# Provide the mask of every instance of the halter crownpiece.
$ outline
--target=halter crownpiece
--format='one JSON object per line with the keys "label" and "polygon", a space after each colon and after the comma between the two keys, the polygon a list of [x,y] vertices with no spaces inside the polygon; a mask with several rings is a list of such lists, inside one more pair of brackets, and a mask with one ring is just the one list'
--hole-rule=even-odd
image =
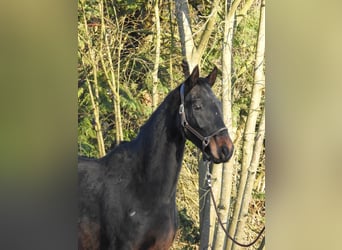
{"label": "halter crownpiece", "polygon": [[179,109],[179,113],[181,117],[181,124],[183,127],[183,128],[188,130],[189,131],[199,139],[202,143],[202,150],[204,151],[205,148],[209,145],[210,139],[222,131],[227,130],[226,126],[219,129],[213,133],[208,136],[204,136],[191,126],[188,122],[186,118],[185,110],[184,105],[184,85],[183,83],[180,87],[180,91],[181,103]]}

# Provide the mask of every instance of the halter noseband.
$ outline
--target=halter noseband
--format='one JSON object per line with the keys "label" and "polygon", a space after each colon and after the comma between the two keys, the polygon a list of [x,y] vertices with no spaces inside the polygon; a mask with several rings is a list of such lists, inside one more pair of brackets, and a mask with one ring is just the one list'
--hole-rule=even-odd
{"label": "halter noseband", "polygon": [[202,150],[204,151],[205,148],[209,145],[210,139],[222,131],[227,130],[226,126],[219,129],[213,133],[208,136],[204,136],[193,128],[188,122],[186,118],[185,110],[184,105],[184,84],[182,84],[180,88],[180,92],[181,102],[179,109],[179,113],[181,118],[181,123],[183,127],[184,128],[191,132],[194,135],[202,142]]}

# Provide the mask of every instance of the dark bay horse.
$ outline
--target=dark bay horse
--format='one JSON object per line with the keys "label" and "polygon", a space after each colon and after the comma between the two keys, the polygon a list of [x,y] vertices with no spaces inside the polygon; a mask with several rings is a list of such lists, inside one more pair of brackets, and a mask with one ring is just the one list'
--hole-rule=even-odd
{"label": "dark bay horse", "polygon": [[78,249],[95,250],[99,249],[124,250],[164,250],[169,249],[174,239],[177,227],[176,194],[176,187],[183,157],[186,138],[191,141],[216,163],[229,161],[233,151],[233,145],[222,119],[221,105],[210,88],[215,83],[217,71],[216,67],[206,78],[199,78],[199,70],[196,66],[190,76],[179,86],[169,94],[149,119],[141,128],[139,134],[133,141],[121,144],[102,158],[98,159],[79,158],[78,170],[79,184],[79,194]]}

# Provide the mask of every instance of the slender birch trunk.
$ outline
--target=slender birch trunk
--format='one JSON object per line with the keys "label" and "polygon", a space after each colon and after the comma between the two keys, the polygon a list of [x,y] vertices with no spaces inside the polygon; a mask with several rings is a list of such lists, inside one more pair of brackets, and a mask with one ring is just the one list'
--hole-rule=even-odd
{"label": "slender birch trunk", "polygon": [[250,9],[252,5],[255,0],[247,0],[241,10],[237,13],[236,22],[236,26],[238,26],[242,19],[246,16],[249,9]]}
{"label": "slender birch trunk", "polygon": [[[94,126],[96,133],[97,140],[98,144],[99,157],[100,157],[104,156],[106,152],[105,151],[104,142],[103,138],[102,129],[100,121],[100,114],[98,100],[95,93],[95,96],[94,96],[91,84],[88,78],[86,80],[87,83],[90,96],[93,110],[94,120],[95,123]],[[94,88],[97,89],[97,84],[95,84],[95,78],[97,74],[95,73],[96,71],[94,73]]]}
{"label": "slender birch trunk", "polygon": [[[187,0],[176,0],[176,13],[178,26],[182,47],[182,52],[188,64],[188,68],[187,72],[191,72],[195,65],[199,64],[202,56],[208,44],[211,34],[214,30],[220,1],[218,0],[213,1],[212,6],[211,13],[201,34],[201,38],[198,44],[198,47],[195,46],[191,29],[190,18]],[[200,249],[208,249],[213,247],[216,215],[215,210],[210,201],[210,195],[206,182],[207,161],[200,159],[199,162],[199,185],[200,189],[199,193],[200,197],[200,232],[201,236],[200,243]],[[212,187],[213,193],[216,199],[221,198],[222,180],[222,165],[213,165],[212,170]],[[228,118],[232,118],[231,109],[231,90],[225,90],[227,91],[223,94],[226,99],[224,102],[225,120],[231,132],[232,122]],[[241,0],[236,0],[228,14],[228,19],[232,21],[236,10]],[[228,176],[232,176],[231,170],[233,166],[229,165],[227,166]],[[223,217],[227,218],[229,206],[225,206],[226,213]],[[226,185],[223,189],[223,196],[227,191]],[[225,71],[230,75],[231,68],[228,64],[229,70]],[[222,241],[218,244],[218,246],[224,242],[224,236]],[[231,180],[225,181],[232,182]]]}
{"label": "slender birch trunk", "polygon": [[[200,249],[213,249],[213,244],[215,241],[214,236],[216,224],[215,223],[216,217],[216,213],[212,205],[209,188],[208,189],[206,176],[207,172],[207,167],[208,161],[204,160],[199,161],[200,168],[199,166],[200,196],[200,236],[201,234],[200,243]],[[222,172],[222,168],[220,164],[212,164],[211,169],[211,177],[212,191],[215,197],[219,197],[220,193],[221,186]]]}
{"label": "slender birch trunk", "polygon": [[197,47],[196,46],[193,39],[193,34],[191,29],[191,25],[188,4],[187,0],[175,0],[176,10],[176,14],[178,26],[179,33],[182,47],[182,53],[184,57],[188,63],[190,73],[196,65],[200,65],[203,54],[208,44],[211,35],[215,27],[220,0],[214,0],[211,5],[212,7],[211,12],[205,26],[203,28],[203,32],[201,33],[201,37]]}
{"label": "slender birch trunk", "polygon": [[[124,16],[122,23],[121,28],[120,30],[119,28],[119,35],[118,46],[117,51],[118,49],[118,53],[117,60],[118,58],[117,69],[117,77],[116,92],[117,94],[115,100],[115,106],[116,104],[115,111],[115,116],[117,127],[116,126],[117,136],[117,143],[119,143],[124,140],[123,139],[123,130],[122,126],[121,109],[121,102],[119,92],[120,94],[120,84],[121,64],[121,52],[123,48],[122,40],[123,36],[124,21],[126,17]],[[114,69],[112,61],[112,58],[110,57],[109,60],[111,68],[111,69],[115,70]],[[118,20],[116,16],[116,19],[117,27],[120,27],[119,21]],[[110,52],[108,52],[109,54],[110,55]],[[106,47],[109,48],[109,46]]]}
{"label": "slender birch trunk", "polygon": [[[120,88],[120,59],[122,47],[122,42],[123,26],[119,29],[120,25],[118,19],[115,19],[118,30],[115,31],[118,33],[118,41],[114,41],[113,45],[114,44],[118,43],[118,46],[110,46],[111,42],[109,37],[105,31],[106,23],[105,25],[104,10],[103,1],[100,1],[99,6],[101,17],[101,31],[100,48],[99,55],[104,73],[106,77],[107,82],[113,94],[113,105],[115,118],[115,122],[116,134],[115,132],[116,143],[119,144],[123,139],[123,134],[121,117],[120,100],[119,90]],[[118,50],[118,63],[117,70],[114,69],[113,62],[113,58],[112,54],[116,55],[116,50]],[[105,59],[105,55],[107,56]]]}
{"label": "slender birch trunk", "polygon": [[[85,36],[84,41],[88,44],[89,50],[88,49],[89,55],[88,59],[92,67],[93,75],[93,87],[88,77],[86,80],[87,83],[92,105],[94,118],[94,125],[97,139],[99,156],[101,157],[105,155],[105,151],[104,142],[101,123],[100,120],[99,99],[98,78],[97,74],[98,70],[98,60],[95,54],[95,51],[92,45],[89,32],[88,30],[88,26],[85,14],[83,16],[83,22],[85,26]],[[83,13],[86,13],[85,12],[84,7],[83,9]],[[84,61],[82,59],[82,63],[85,65]]]}
{"label": "slender birch trunk", "polygon": [[[263,91],[265,86],[264,71],[263,67],[264,67],[265,39],[265,1],[263,0],[261,4],[260,19],[258,38],[257,43],[256,56],[254,80],[254,86],[253,86],[251,102],[247,119],[246,126],[244,133],[244,138],[242,156],[242,162],[240,176],[240,180],[237,200],[235,205],[233,219],[229,231],[230,235],[241,241],[240,237],[236,238],[237,235],[241,235],[242,228],[239,225],[242,219],[242,211],[244,199],[246,194],[246,190],[248,177],[248,170],[251,164],[255,139],[255,130],[257,118],[259,114],[259,109]],[[230,240],[227,245],[227,249],[235,249],[236,245],[233,245]],[[236,230],[239,229],[239,232]]]}
{"label": "slender birch trunk", "polygon": [[[234,16],[229,20],[229,14],[231,2],[230,0],[225,0],[225,6],[224,33],[222,51],[222,98],[223,118],[226,125],[230,134],[232,141],[234,138],[232,120],[232,81],[231,77],[232,67],[232,46],[234,26]],[[226,227],[228,226],[229,216],[230,201],[233,179],[234,155],[228,163],[220,164],[220,168],[222,168],[222,180],[221,191],[218,210],[219,210],[219,215],[223,223],[227,223]],[[213,244],[215,250],[220,250],[224,249],[226,241],[226,236],[220,225],[216,222],[215,240]]]}
{"label": "slender birch trunk", "polygon": [[182,53],[187,62],[189,66],[189,71],[191,72],[198,63],[197,52],[194,42],[191,27],[190,17],[188,5],[188,1],[186,0],[176,0],[175,2],[176,14],[180,39],[181,41]]}
{"label": "slender birch trunk", "polygon": [[[256,136],[256,139],[254,147],[253,154],[250,166],[248,169],[248,173],[246,186],[244,196],[244,201],[242,204],[240,215],[240,220],[237,226],[236,232],[236,238],[241,239],[244,232],[243,230],[246,224],[246,220],[248,215],[248,210],[250,202],[252,199],[253,184],[255,180],[257,169],[259,165],[260,156],[262,152],[263,148],[263,144],[265,133],[265,109],[263,109],[262,115],[260,123],[258,132]],[[242,247],[236,246],[232,249],[243,249]]]}
{"label": "slender birch trunk", "polygon": [[155,0],[155,4],[154,8],[155,14],[156,34],[156,40],[155,44],[156,48],[155,61],[154,68],[152,74],[153,83],[152,90],[152,109],[155,110],[158,104],[158,93],[157,89],[158,85],[158,70],[159,66],[160,50],[160,22],[159,13],[158,0]]}
{"label": "slender birch trunk", "polygon": [[[93,102],[92,102],[94,110],[95,124],[95,129],[97,136],[98,143],[99,149],[99,156],[101,157],[105,155],[106,153],[105,149],[103,136],[101,122],[100,123],[100,118],[99,99],[100,101],[99,94],[98,84],[97,75],[97,66],[95,63],[95,61],[93,61],[94,84],[95,99],[93,96]],[[96,60],[95,59],[95,56],[94,54],[92,60]],[[89,86],[91,90],[91,86],[89,82],[88,81],[89,85]]]}
{"label": "slender birch trunk", "polygon": [[168,5],[169,9],[169,17],[170,31],[171,35],[170,48],[169,67],[169,71],[170,83],[171,88],[174,88],[173,71],[173,62],[174,46],[175,48],[174,41],[174,28],[172,22],[172,15],[173,11],[172,6],[172,1],[169,1]]}
{"label": "slender birch trunk", "polygon": [[211,12],[208,19],[203,31],[201,35],[201,38],[197,48],[197,55],[199,62],[202,57],[204,53],[204,52],[207,47],[210,37],[212,33],[215,28],[217,16],[217,14],[219,10],[220,4],[220,0],[214,0],[211,5],[212,7]]}
{"label": "slender birch trunk", "polygon": [[[200,64],[200,59],[198,55],[197,49],[194,43],[191,27],[189,9],[187,0],[176,0],[175,5],[177,20],[178,27],[182,48],[182,53],[187,65],[184,67],[188,67],[183,71],[191,73],[193,69],[196,65]],[[206,185],[206,180],[207,162],[199,158],[199,182],[200,216],[200,233],[201,237],[200,242],[200,249],[209,249],[209,243],[211,244],[213,238],[214,226],[214,215],[211,211],[209,191]],[[216,187],[215,181],[213,181],[213,186],[214,190],[218,190]],[[211,34],[207,33],[207,35],[202,37],[207,37]],[[204,44],[203,42],[201,48],[205,48]],[[185,72],[185,77],[187,77],[186,73]]]}

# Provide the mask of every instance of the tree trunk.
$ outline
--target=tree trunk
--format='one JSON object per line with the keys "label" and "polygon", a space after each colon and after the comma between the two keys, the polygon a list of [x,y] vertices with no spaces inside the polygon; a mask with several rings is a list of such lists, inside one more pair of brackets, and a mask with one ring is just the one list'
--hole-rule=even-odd
{"label": "tree trunk", "polygon": [[[234,140],[232,120],[232,83],[231,79],[232,67],[232,46],[234,26],[234,18],[228,19],[229,18],[228,14],[230,9],[230,1],[226,0],[225,3],[225,19],[223,43],[222,52],[222,101],[223,115],[224,121],[227,127],[230,132],[231,139]],[[221,192],[218,210],[219,210],[219,215],[223,223],[227,223],[228,226],[229,216],[230,201],[233,179],[234,155],[228,163],[220,164],[220,166],[222,169],[222,179]],[[216,227],[214,247],[215,250],[220,250],[224,249],[226,241],[226,236],[220,225],[217,225]]]}
{"label": "tree trunk", "polygon": [[[122,120],[121,122],[120,96],[119,92],[120,88],[120,60],[122,45],[123,25],[120,31],[120,25],[118,19],[115,19],[118,30],[116,31],[120,34],[118,36],[118,40],[111,43],[107,40],[110,39],[106,34],[105,29],[106,25],[105,22],[103,1],[99,3],[101,15],[101,30],[100,49],[99,54],[101,61],[102,67],[106,77],[107,82],[113,94],[113,104],[115,119],[115,125],[116,131],[115,135],[116,143],[119,144],[123,139]],[[118,50],[118,64],[116,73],[113,65],[112,49],[115,53],[115,50]],[[108,56],[107,61],[104,57],[104,54]],[[110,48],[110,44],[115,45]],[[116,42],[118,43],[118,46],[115,46]],[[112,39],[117,39],[116,37]],[[105,47],[105,52],[104,49],[104,45]]]}
{"label": "tree trunk", "polygon": [[[176,13],[183,54],[188,64],[188,70],[185,72],[191,72],[196,65],[200,64],[200,61],[209,41],[210,36],[215,27],[217,15],[219,7],[219,0],[215,0],[212,4],[212,8],[211,13],[202,32],[198,48],[195,46],[191,29],[190,18],[187,0],[176,0]],[[212,248],[215,241],[214,237],[215,231],[215,227],[216,213],[214,207],[210,205],[210,194],[206,182],[206,177],[207,161],[201,159],[199,162],[199,185],[200,189],[199,193],[200,197],[200,232],[201,236],[200,243],[200,250],[205,249]],[[223,173],[227,176],[225,181],[229,183],[233,182],[228,178],[232,176],[232,161],[226,166],[226,172],[221,172],[223,170],[222,164],[212,166],[212,187],[213,193],[216,199],[227,195],[226,192],[230,192],[229,190],[230,186],[222,185],[222,175]],[[225,80],[229,82],[224,87],[225,89],[223,94],[224,102],[224,119],[230,131],[232,130],[232,123],[231,119],[232,115],[231,110],[231,84],[229,79],[231,71],[231,55],[228,55],[229,63],[225,65],[230,69],[226,70]],[[232,11],[227,14],[229,20],[232,20],[235,12],[241,0],[236,0],[232,7]],[[226,222],[229,206],[226,206],[224,210],[225,211],[224,218]],[[217,246],[223,247],[222,242],[224,243],[224,236],[223,239]],[[231,46],[229,46],[225,49],[230,50]],[[227,198],[225,196],[223,201],[226,202]],[[234,24],[230,23],[231,27]],[[221,194],[221,188],[223,193]]]}
{"label": "tree trunk", "polygon": [[159,13],[158,0],[155,0],[155,4],[154,8],[155,14],[156,34],[156,40],[155,44],[156,48],[155,61],[154,68],[152,74],[153,83],[152,92],[152,107],[153,111],[157,108],[158,104],[158,89],[157,91],[158,85],[158,70],[159,66],[160,50],[160,22]]}
{"label": "tree trunk", "polygon": [[[119,29],[119,33],[118,48],[117,47],[118,53],[118,57],[117,55],[118,60],[117,67],[117,77],[116,92],[117,94],[115,100],[116,107],[115,112],[115,116],[117,127],[116,126],[117,138],[117,144],[119,144],[123,139],[122,119],[121,116],[121,107],[120,92],[120,88],[121,60],[121,52],[123,47],[122,42],[123,31],[124,25],[124,19],[122,23],[121,29]],[[111,56],[109,59],[112,70],[113,68]],[[118,19],[116,17],[117,27],[120,27]],[[108,50],[108,54],[110,55],[110,53]]]}
{"label": "tree trunk", "polygon": [[[200,199],[199,197],[200,205],[200,250],[208,249],[212,249],[213,247],[215,228],[216,213],[213,206],[212,206],[209,188],[207,184],[207,174],[209,161],[203,159],[199,161],[199,183],[200,191],[199,189]],[[222,170],[220,165],[215,164],[211,164],[211,179],[212,191],[215,197],[219,197],[220,193],[221,186]]]}
{"label": "tree trunk", "polygon": [[171,37],[170,46],[169,51],[170,49],[169,65],[169,69],[170,85],[172,89],[176,86],[174,86],[173,73],[173,58],[175,45],[174,42],[175,41],[174,36],[174,27],[172,21],[173,19],[172,12],[173,14],[172,3],[173,5],[172,1],[169,1],[168,5],[169,9],[169,20]]}
{"label": "tree trunk", "polygon": [[215,27],[217,17],[218,9],[219,11],[220,0],[214,0],[211,5],[212,7],[211,12],[209,16],[205,27],[203,32],[202,32],[200,41],[197,48],[197,55],[199,61],[202,57],[204,52],[207,47],[209,40],[210,37]]}
{"label": "tree trunk", "polygon": [[[106,152],[105,151],[103,135],[102,131],[102,127],[100,121],[99,99],[98,80],[97,72],[98,68],[98,62],[95,54],[95,50],[93,49],[92,45],[85,15],[83,15],[83,20],[85,27],[85,41],[88,45],[89,49],[88,51],[89,55],[88,59],[92,67],[93,73],[93,79],[94,87],[92,87],[92,85],[90,81],[87,76],[86,81],[88,85],[89,94],[90,94],[93,111],[94,119],[94,125],[97,139],[99,156],[100,157],[104,156]],[[82,63],[85,65],[84,61],[82,59]],[[84,13],[84,8],[83,11]]]}
{"label": "tree trunk", "polygon": [[247,0],[247,1],[244,5],[242,9],[237,13],[236,22],[236,26],[238,26],[241,21],[246,15],[248,11],[251,7],[253,3],[256,0]]}
{"label": "tree trunk", "polygon": [[[264,62],[265,40],[265,7],[264,0],[261,4],[260,19],[259,29],[256,53],[255,71],[254,78],[254,86],[253,86],[251,102],[247,119],[246,126],[244,133],[244,137],[242,158],[242,162],[239,187],[237,201],[234,209],[234,213],[231,225],[229,229],[230,235],[241,241],[241,238],[235,236],[242,236],[242,229],[239,225],[242,219],[242,210],[245,194],[245,190],[247,186],[248,169],[251,163],[253,153],[255,130],[257,118],[259,114],[260,103],[265,84],[264,73]],[[232,245],[231,241],[228,241],[228,249],[235,249],[236,245]]]}
{"label": "tree trunk", "polygon": [[178,26],[182,49],[182,53],[188,63],[189,67],[189,71],[192,72],[193,68],[197,65],[199,65],[204,52],[208,44],[211,35],[215,27],[217,15],[219,7],[219,0],[214,0],[212,4],[212,9],[208,19],[202,33],[201,32],[201,37],[197,48],[195,45],[193,38],[193,34],[191,29],[191,25],[188,4],[188,0],[175,0],[176,8],[176,14]]}
{"label": "tree trunk", "polygon": [[188,4],[187,0],[176,0],[175,2],[176,14],[180,39],[181,41],[182,53],[186,60],[189,66],[189,71],[191,72],[198,63],[199,61],[197,57],[197,51],[194,42],[191,29],[190,16],[189,11]]}
{"label": "tree trunk", "polygon": [[[105,151],[104,142],[103,138],[102,129],[100,121],[100,114],[98,100],[97,96],[95,94],[95,98],[94,96],[91,84],[88,78],[86,80],[87,83],[90,96],[93,110],[94,120],[94,128],[95,128],[98,145],[98,147],[99,157],[100,157],[104,156],[106,152]],[[94,85],[95,91],[98,87],[96,77],[97,77],[96,70],[94,72]]]}
{"label": "tree trunk", "polygon": [[[248,214],[248,210],[250,202],[252,199],[253,184],[255,180],[257,169],[259,165],[260,156],[262,152],[263,148],[263,144],[265,132],[265,110],[264,108],[262,115],[254,147],[253,154],[250,166],[248,171],[247,181],[244,196],[244,200],[242,204],[240,215],[240,220],[237,226],[237,232],[236,237],[241,239],[244,231],[243,230],[245,226]],[[242,247],[236,246],[232,249],[243,249]]]}

